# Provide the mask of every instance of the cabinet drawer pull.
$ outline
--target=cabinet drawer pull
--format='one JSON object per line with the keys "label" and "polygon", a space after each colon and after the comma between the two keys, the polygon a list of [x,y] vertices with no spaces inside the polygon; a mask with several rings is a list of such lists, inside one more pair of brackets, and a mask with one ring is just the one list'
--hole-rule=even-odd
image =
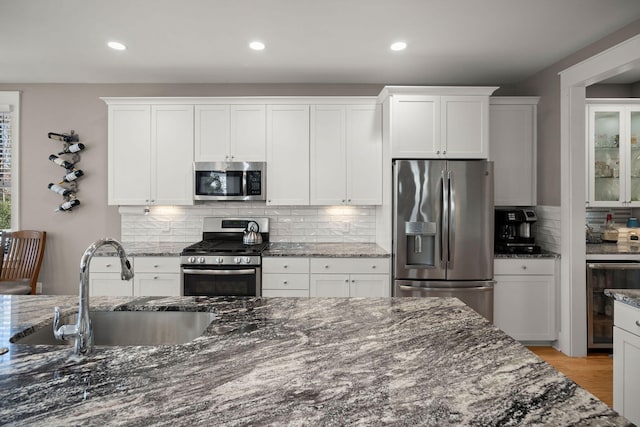
{"label": "cabinet drawer pull", "polygon": [[347,279],[345,279],[345,283],[348,283],[350,281]]}
{"label": "cabinet drawer pull", "polygon": [[520,267],[524,270],[528,269],[527,268],[527,267],[528,266],[524,265]]}
{"label": "cabinet drawer pull", "polygon": [[640,327],[640,321],[638,320],[635,321],[636,326]]}
{"label": "cabinet drawer pull", "polygon": [[286,269],[288,268],[288,265],[284,265],[283,268]]}
{"label": "cabinet drawer pull", "polygon": [[376,267],[376,265],[372,265],[372,269],[375,269]]}
{"label": "cabinet drawer pull", "polygon": [[288,281],[284,280],[286,281],[283,281],[283,284],[286,285],[288,284]]}
{"label": "cabinet drawer pull", "polygon": [[153,265],[154,268],[158,268],[160,266],[156,264]]}
{"label": "cabinet drawer pull", "polygon": [[153,279],[156,280],[160,277],[157,276],[154,276]]}
{"label": "cabinet drawer pull", "polygon": [[329,265],[325,265],[324,268],[327,269],[329,268]]}

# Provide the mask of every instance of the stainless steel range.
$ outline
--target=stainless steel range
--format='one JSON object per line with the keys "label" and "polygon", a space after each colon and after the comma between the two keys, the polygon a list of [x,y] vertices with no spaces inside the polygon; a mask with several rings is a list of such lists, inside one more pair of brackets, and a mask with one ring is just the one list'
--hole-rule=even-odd
{"label": "stainless steel range", "polygon": [[[269,244],[269,218],[243,218],[205,217],[203,223],[203,240],[185,248],[181,251],[182,293],[186,296],[261,296],[261,254]],[[262,239],[262,243],[246,244],[242,242],[247,241],[255,242]],[[247,239],[247,234],[253,232],[252,239]],[[257,232],[260,238],[256,239]]]}

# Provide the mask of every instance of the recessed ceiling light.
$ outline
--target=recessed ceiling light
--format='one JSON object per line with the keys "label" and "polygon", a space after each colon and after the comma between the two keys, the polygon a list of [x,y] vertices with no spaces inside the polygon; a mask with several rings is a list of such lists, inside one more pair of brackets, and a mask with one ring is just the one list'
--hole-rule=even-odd
{"label": "recessed ceiling light", "polygon": [[119,42],[113,41],[111,41],[106,44],[109,46],[109,47],[115,50],[126,50],[126,46],[123,44]]}
{"label": "recessed ceiling light", "polygon": [[408,43],[400,41],[392,44],[391,43],[390,49],[394,51],[400,51],[406,49]]}
{"label": "recessed ceiling light", "polygon": [[265,44],[259,41],[254,41],[249,44],[249,47],[254,50],[264,50],[265,48]]}

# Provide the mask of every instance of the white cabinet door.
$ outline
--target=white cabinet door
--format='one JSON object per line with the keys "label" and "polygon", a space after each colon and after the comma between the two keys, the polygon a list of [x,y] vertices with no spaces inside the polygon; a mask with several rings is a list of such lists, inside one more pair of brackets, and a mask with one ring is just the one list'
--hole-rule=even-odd
{"label": "white cabinet door", "polygon": [[309,105],[268,105],[267,110],[267,205],[309,205]]}
{"label": "white cabinet door", "polygon": [[310,297],[350,297],[349,275],[331,274],[312,274],[310,280]]}
{"label": "white cabinet door", "polygon": [[133,296],[133,280],[128,281],[122,280],[121,281],[119,273],[91,273],[89,281],[89,296]]}
{"label": "white cabinet door", "polygon": [[339,205],[346,204],[347,167],[346,140],[346,110],[344,106],[314,105],[311,109],[310,169],[310,205]]}
{"label": "white cabinet door", "polygon": [[440,96],[395,95],[392,100],[391,111],[391,126],[392,158],[432,158],[440,155]]}
{"label": "white cabinet door", "polygon": [[109,105],[108,110],[108,205],[133,205],[150,203],[151,173],[151,109],[149,105]]}
{"label": "white cabinet door", "polygon": [[381,105],[371,105],[369,106],[347,106],[347,112],[346,163],[347,203],[353,205],[382,205],[382,127],[381,122],[382,118]]}
{"label": "white cabinet door", "polygon": [[390,296],[390,283],[388,275],[376,274],[355,274],[350,275],[349,292],[349,297],[386,297]]}
{"label": "white cabinet door", "polygon": [[134,294],[137,296],[181,296],[180,279],[180,274],[172,273],[137,273],[136,271],[134,278]]}
{"label": "white cabinet door", "polygon": [[[613,331],[614,376],[613,381],[614,386],[613,391],[613,408],[630,421],[635,424],[640,425],[640,407],[639,403],[640,389],[640,336],[631,333],[615,325]],[[640,321],[640,314],[636,316]]]}
{"label": "white cabinet door", "polygon": [[496,97],[490,99],[490,160],[494,161],[494,205],[499,206],[533,206],[537,205],[536,182],[536,154],[537,98],[521,98],[523,103],[518,104],[518,97]]}
{"label": "white cabinet door", "polygon": [[487,96],[441,96],[441,136],[442,140],[441,147],[442,155],[447,158],[488,158],[489,128],[489,105]]}
{"label": "white cabinet door", "polygon": [[195,126],[194,161],[225,161],[229,160],[230,122],[230,105],[195,105]]}
{"label": "white cabinet door", "polygon": [[212,104],[212,105],[195,105],[195,144],[194,161],[266,161],[266,114],[264,105],[232,105]]}
{"label": "white cabinet door", "polygon": [[194,113],[192,105],[159,105],[152,107],[152,111],[151,178],[151,203],[166,205],[193,205],[193,171],[192,167],[193,155],[194,127]]}
{"label": "white cabinet door", "polygon": [[230,111],[230,147],[229,149],[232,161],[266,161],[266,109],[265,105],[232,105]]}

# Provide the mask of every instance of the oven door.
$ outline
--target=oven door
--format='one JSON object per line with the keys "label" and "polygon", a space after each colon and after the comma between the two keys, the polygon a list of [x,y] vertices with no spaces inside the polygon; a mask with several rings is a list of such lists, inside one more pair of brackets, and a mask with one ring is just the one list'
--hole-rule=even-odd
{"label": "oven door", "polygon": [[184,296],[251,296],[249,297],[261,296],[261,270],[259,266],[182,266],[182,290]]}

